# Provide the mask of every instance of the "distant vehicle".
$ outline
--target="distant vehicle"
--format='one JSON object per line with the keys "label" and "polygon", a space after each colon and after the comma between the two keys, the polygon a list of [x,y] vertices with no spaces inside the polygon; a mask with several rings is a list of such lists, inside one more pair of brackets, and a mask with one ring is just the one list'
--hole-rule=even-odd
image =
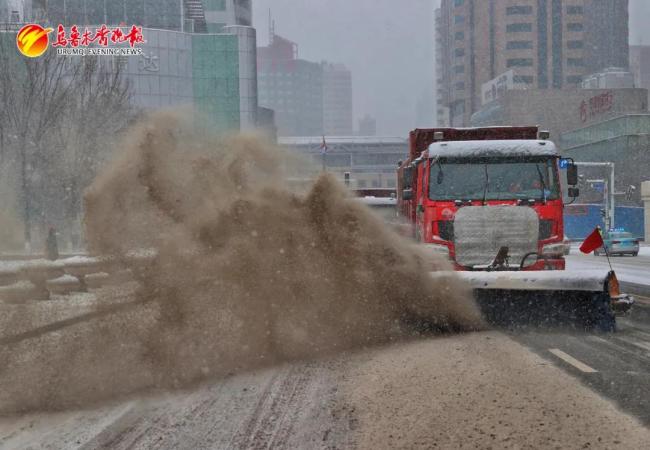
{"label": "distant vehicle", "polygon": [[[617,230],[604,233],[603,240],[610,255],[625,255],[638,256],[639,252],[639,239],[635,237],[630,233],[624,231]],[[594,252],[595,256],[605,255],[605,249],[601,247]]]}
{"label": "distant vehicle", "polygon": [[570,254],[571,248],[571,242],[565,235],[563,240],[564,248],[564,255],[566,256]]}

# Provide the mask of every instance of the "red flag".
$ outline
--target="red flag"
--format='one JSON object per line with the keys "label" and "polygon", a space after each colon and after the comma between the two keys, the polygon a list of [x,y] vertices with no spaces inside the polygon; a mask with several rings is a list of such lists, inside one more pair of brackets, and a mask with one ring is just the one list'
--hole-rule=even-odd
{"label": "red flag", "polygon": [[588,254],[599,248],[604,246],[604,242],[600,233],[599,228],[596,228],[585,240],[580,247],[580,251],[586,254]]}

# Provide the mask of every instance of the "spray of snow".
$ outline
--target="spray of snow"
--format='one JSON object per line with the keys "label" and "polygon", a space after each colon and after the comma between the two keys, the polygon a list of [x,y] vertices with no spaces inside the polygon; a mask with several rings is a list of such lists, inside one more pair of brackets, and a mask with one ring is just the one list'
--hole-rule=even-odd
{"label": "spray of snow", "polygon": [[[299,161],[257,137],[202,138],[184,121],[173,114],[159,114],[132,130],[123,145],[122,155],[96,179],[86,196],[86,228],[91,252],[120,258],[139,278],[137,305],[66,329],[55,334],[0,349],[1,412],[77,407],[145,390],[187,387],[205,380],[284,361],[315,357],[392,341],[405,335],[404,319],[424,319],[439,331],[461,331],[482,328],[481,316],[466,288],[452,277],[438,282],[427,274],[432,269],[450,269],[444,260],[431,261],[390,230],[363,205],[351,199],[344,188],[331,176],[321,175],[304,191],[289,184],[287,171],[300,169]],[[137,247],[156,255],[146,263],[128,256]]]}

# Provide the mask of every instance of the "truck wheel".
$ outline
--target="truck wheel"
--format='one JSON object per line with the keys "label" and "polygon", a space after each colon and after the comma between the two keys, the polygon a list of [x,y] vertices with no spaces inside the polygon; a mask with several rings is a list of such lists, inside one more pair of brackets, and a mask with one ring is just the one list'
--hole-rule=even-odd
{"label": "truck wheel", "polygon": [[591,304],[591,312],[589,320],[591,328],[596,331],[604,333],[612,333],[616,331],[616,319],[610,305],[611,301],[609,295],[605,293],[598,293],[593,296]]}

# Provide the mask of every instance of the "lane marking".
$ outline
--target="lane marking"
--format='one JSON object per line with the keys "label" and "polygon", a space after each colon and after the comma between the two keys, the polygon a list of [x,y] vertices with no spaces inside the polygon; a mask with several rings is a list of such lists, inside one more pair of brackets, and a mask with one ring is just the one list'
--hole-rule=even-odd
{"label": "lane marking", "polygon": [[570,355],[558,349],[549,349],[549,352],[553,354],[567,363],[573,366],[579,370],[585,373],[597,373],[598,371],[589,366],[574,358]]}

